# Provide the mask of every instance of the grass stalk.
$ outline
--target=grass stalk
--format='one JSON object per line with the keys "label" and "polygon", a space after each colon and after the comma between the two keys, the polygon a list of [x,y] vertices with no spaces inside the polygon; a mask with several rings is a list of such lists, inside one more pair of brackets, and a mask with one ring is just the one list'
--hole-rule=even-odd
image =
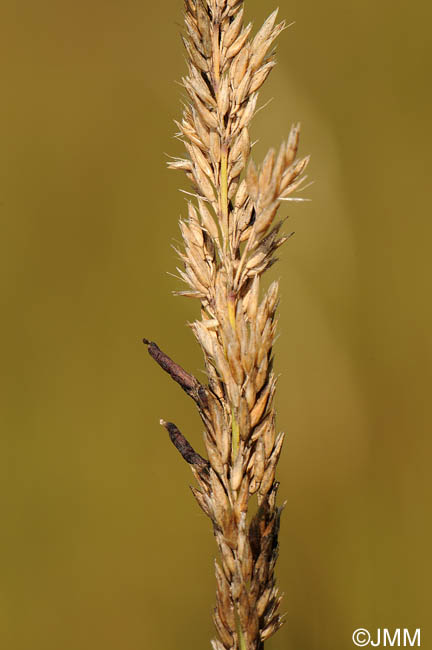
{"label": "grass stalk", "polygon": [[[182,82],[189,99],[177,129],[187,155],[169,163],[170,168],[183,170],[192,184],[194,200],[189,200],[187,219],[179,221],[185,248],[179,253],[183,269],[178,270],[187,287],[178,294],[198,299],[202,314],[191,326],[204,355],[207,379],[204,385],[170,358],[153,342],[144,340],[153,359],[183,388],[196,404],[204,426],[204,439],[208,459],[199,456],[175,424],[161,420],[176,448],[191,467],[199,486],[191,489],[199,505],[211,521],[220,556],[216,566],[216,605],[213,616],[218,636],[212,642],[213,650],[262,650],[267,639],[283,625],[279,609],[281,598],[273,575],[278,552],[279,521],[282,509],[275,504],[278,485],[275,474],[285,435],[276,433],[274,402],[276,383],[273,367],[273,344],[275,339],[278,283],[274,281],[261,297],[260,277],[276,260],[276,251],[289,238],[280,233],[282,221],[276,222],[279,205],[301,186],[308,158],[297,158],[300,125],[294,125],[278,151],[271,149],[259,167],[251,159],[250,123],[256,111],[259,91],[275,64],[273,43],[285,26],[285,21],[277,23],[275,10],[252,38],[252,25],[244,23],[243,0],[184,0],[184,39],[188,71]],[[257,495],[257,508],[252,513],[251,496]]]}

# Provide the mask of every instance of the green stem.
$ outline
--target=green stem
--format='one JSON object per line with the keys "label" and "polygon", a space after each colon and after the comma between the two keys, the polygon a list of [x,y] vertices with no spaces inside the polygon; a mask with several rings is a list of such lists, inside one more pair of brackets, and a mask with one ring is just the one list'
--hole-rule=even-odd
{"label": "green stem", "polygon": [[240,625],[239,627],[239,634],[240,650],[247,650],[246,646],[246,642],[242,631]]}
{"label": "green stem", "polygon": [[239,650],[247,650],[246,641],[241,627],[239,613],[237,607],[235,610],[235,623],[237,634],[239,645]]}
{"label": "green stem", "polygon": [[221,208],[222,218],[223,232],[224,230],[226,245],[228,242],[228,154],[225,148],[221,151],[221,165],[220,178],[221,200]]}
{"label": "green stem", "polygon": [[234,410],[233,407],[231,412],[232,416],[232,452],[233,462],[236,457],[238,452],[239,444],[239,426],[234,414]]}

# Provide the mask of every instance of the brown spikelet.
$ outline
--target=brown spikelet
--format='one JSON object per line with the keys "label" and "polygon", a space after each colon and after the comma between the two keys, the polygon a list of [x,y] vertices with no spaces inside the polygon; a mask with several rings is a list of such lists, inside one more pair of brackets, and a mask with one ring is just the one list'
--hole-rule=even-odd
{"label": "brown spikelet", "polygon": [[[288,237],[280,234],[282,222],[275,220],[280,206],[302,184],[308,158],[298,159],[299,125],[294,125],[278,151],[271,149],[260,166],[251,161],[250,123],[256,110],[259,91],[275,64],[273,42],[285,27],[285,21],[278,22],[275,10],[252,38],[250,24],[244,25],[243,0],[185,0],[185,29],[183,37],[189,70],[182,82],[189,99],[177,128],[186,149],[185,158],[171,160],[169,167],[185,171],[197,200],[189,202],[187,219],[179,223],[185,248],[178,252],[183,267],[177,270],[188,288],[178,294],[200,299],[202,317],[190,325],[202,349],[209,383],[205,386],[163,353],[157,345],[144,340],[152,357],[194,399],[202,419],[208,460],[199,456],[174,424],[161,421],[179,452],[191,467],[199,487],[191,489],[199,505],[212,522],[221,560],[216,565],[216,605],[212,616],[220,639],[212,641],[213,650],[261,650],[267,639],[283,624],[278,610],[281,597],[275,584],[274,569],[278,552],[279,522],[282,508],[276,507],[277,482],[274,478],[284,436],[276,433],[273,401],[276,383],[273,367],[273,348],[276,332],[275,314],[278,301],[278,283],[274,282],[260,299],[260,277],[276,260],[275,253]],[[250,496],[256,494],[258,510],[249,516]]]}

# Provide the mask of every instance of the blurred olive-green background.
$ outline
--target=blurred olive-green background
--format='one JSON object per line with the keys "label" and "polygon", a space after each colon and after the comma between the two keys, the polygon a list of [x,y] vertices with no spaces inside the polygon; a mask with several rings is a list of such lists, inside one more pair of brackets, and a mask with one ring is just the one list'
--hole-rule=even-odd
{"label": "blurred olive-green background", "polygon": [[[170,244],[180,237],[176,221],[185,208],[183,176],[165,170],[166,155],[182,151],[173,136],[182,93],[177,83],[186,68],[179,36],[182,1],[115,0],[5,0],[1,6],[0,201],[1,249],[1,486],[0,648],[6,650],[174,650],[210,647],[214,545],[210,527],[188,491],[193,479],[158,423],[160,416],[174,421],[201,451],[201,424],[186,396],[146,355],[141,336],[154,339],[174,358],[201,377],[202,362],[187,323],[197,312],[194,303],[170,295],[180,284],[169,275],[178,263]],[[267,647],[276,650],[348,650],[355,628],[422,628],[422,648],[432,648],[431,603],[431,391],[432,357],[430,290],[431,209],[431,4],[427,2],[281,0],[281,16],[297,22],[278,39],[279,64],[262,92],[262,103],[275,98],[254,122],[255,159],[287,135],[291,121],[303,121],[302,153],[311,153],[309,203],[283,205],[295,233],[271,275],[281,278],[280,337],[277,344],[278,423],[288,434],[279,472],[282,500],[288,500],[282,523],[278,576],[288,623]],[[247,14],[257,25],[275,6],[269,0],[248,0]]]}

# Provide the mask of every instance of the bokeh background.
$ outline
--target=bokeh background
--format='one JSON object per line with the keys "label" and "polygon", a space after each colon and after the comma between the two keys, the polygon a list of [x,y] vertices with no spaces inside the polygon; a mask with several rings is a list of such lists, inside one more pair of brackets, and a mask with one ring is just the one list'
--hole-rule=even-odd
{"label": "bokeh background", "polygon": [[[193,303],[170,295],[180,285],[170,275],[177,263],[171,244],[179,237],[177,219],[185,210],[182,175],[165,170],[165,153],[179,154],[173,120],[180,115],[181,88],[176,84],[185,68],[180,38],[182,0],[74,0],[5,0],[1,6],[0,201],[1,247],[1,511],[0,648],[7,650],[173,650],[209,647],[214,596],[213,563],[215,548],[209,524],[188,491],[193,479],[158,423],[160,416],[174,421],[201,450],[201,425],[191,403],[147,355],[140,338],[149,337],[199,377],[203,364],[187,323],[197,312]],[[288,434],[280,469],[281,499],[288,500],[282,524],[278,580],[286,596],[287,625],[268,645],[269,650],[347,650],[355,628],[422,628],[422,648],[432,648],[431,603],[431,384],[432,366],[430,260],[431,236],[431,4],[425,1],[355,0],[280,0],[281,16],[297,22],[278,39],[279,64],[262,92],[262,103],[275,98],[254,121],[255,159],[286,136],[292,121],[303,121],[302,153],[311,153],[309,203],[285,205],[289,228],[296,231],[271,274],[283,283],[277,363],[279,373],[278,423]],[[248,0],[247,15],[258,25],[274,7],[270,0]]]}

